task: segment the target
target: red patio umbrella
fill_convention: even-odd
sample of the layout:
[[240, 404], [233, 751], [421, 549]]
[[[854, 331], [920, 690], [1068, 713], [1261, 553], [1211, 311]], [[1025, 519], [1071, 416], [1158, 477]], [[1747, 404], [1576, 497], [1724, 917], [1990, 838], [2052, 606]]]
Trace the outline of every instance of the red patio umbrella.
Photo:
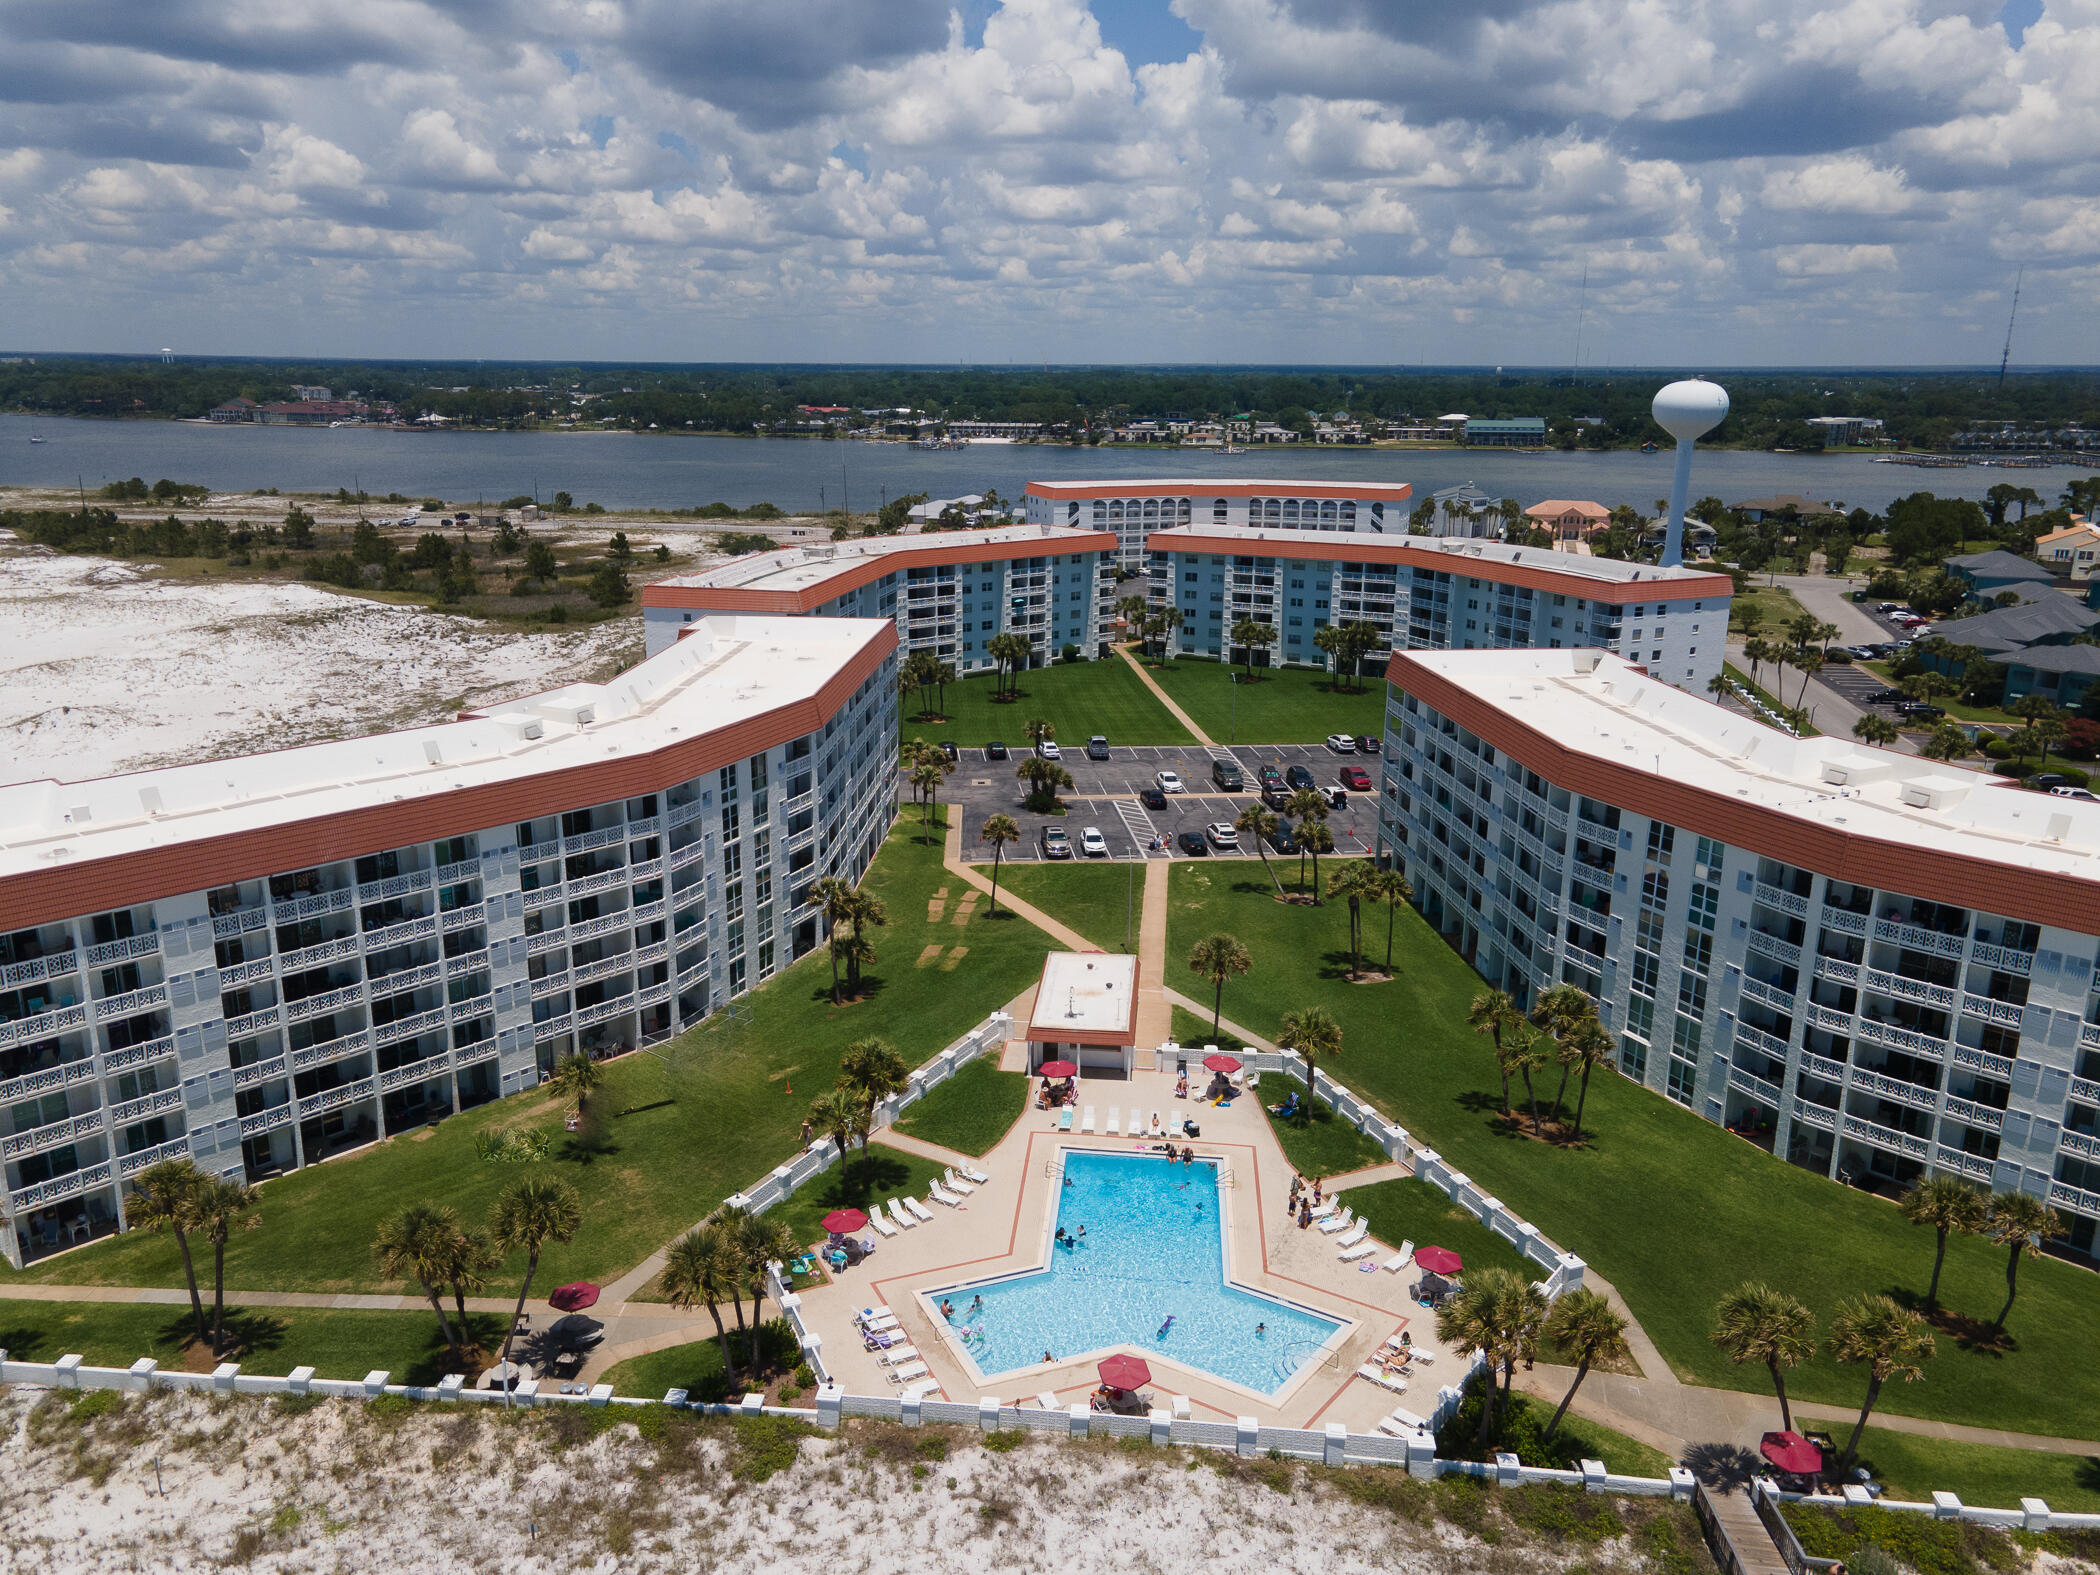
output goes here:
[[600, 1287], [590, 1282], [574, 1282], [556, 1289], [549, 1298], [549, 1305], [564, 1312], [573, 1312], [592, 1306], [599, 1299]]
[[1148, 1364], [1140, 1358], [1124, 1354], [1117, 1354], [1100, 1362], [1098, 1369], [1101, 1380], [1108, 1387], [1123, 1390], [1135, 1390], [1150, 1382], [1152, 1377]]
[[1056, 1059], [1043, 1062], [1038, 1070], [1041, 1075], [1052, 1078], [1074, 1077], [1079, 1069], [1076, 1064], [1068, 1060]]
[[1228, 1074], [1240, 1070], [1241, 1062], [1234, 1057], [1220, 1053], [1205, 1057], [1202, 1066], [1215, 1072]]
[[1789, 1474], [1808, 1476], [1820, 1473], [1823, 1463], [1822, 1449], [1794, 1432], [1766, 1432], [1761, 1438], [1760, 1450], [1764, 1457], [1780, 1470]]
[[1428, 1272], [1443, 1276], [1455, 1275], [1463, 1269], [1462, 1257], [1456, 1252], [1439, 1246], [1429, 1246], [1417, 1250], [1413, 1260], [1416, 1265]]
[[821, 1221], [822, 1228], [829, 1233], [839, 1235], [847, 1234], [863, 1229], [868, 1223], [868, 1215], [859, 1209], [845, 1208], [831, 1211]]

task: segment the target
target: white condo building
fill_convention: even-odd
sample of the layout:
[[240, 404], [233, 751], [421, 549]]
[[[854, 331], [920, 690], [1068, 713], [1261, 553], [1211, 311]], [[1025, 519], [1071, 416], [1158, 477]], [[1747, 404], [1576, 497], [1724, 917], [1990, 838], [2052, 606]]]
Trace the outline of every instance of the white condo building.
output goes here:
[[1406, 530], [1409, 483], [1326, 483], [1292, 479], [1230, 480], [1216, 479], [1033, 481], [1025, 488], [1026, 518], [1031, 524], [1113, 532], [1119, 560], [1126, 569], [1142, 569], [1149, 535], [1158, 530], [1191, 525], [1265, 528], [1278, 530], [1354, 533], [1400, 532]]
[[878, 851], [895, 809], [895, 628], [888, 621], [718, 616], [605, 685], [574, 685], [439, 726], [82, 782], [35, 781], [0, 787], [0, 1209], [0, 1253], [20, 1263], [124, 1225], [126, 1180], [162, 1157], [189, 1156], [208, 1171], [260, 1179], [533, 1084], [564, 1053], [609, 1054], [671, 1037], [822, 941], [808, 889], [826, 873], [857, 879]]
[[1254, 652], [1256, 665], [1326, 663], [1313, 638], [1324, 625], [1363, 621], [1373, 625], [1382, 641], [1365, 670], [1383, 670], [1386, 650], [1458, 650], [1532, 646], [1548, 649], [1596, 647], [1646, 665], [1651, 674], [1699, 692], [1721, 668], [1733, 585], [1730, 576], [1479, 541], [1418, 536], [1332, 537], [1245, 527], [1192, 525], [1153, 532], [1148, 553], [1150, 603], [1181, 611], [1170, 650], [1244, 661], [1232, 631], [1243, 618], [1269, 624], [1277, 638]]
[[652, 656], [673, 644], [685, 629], [713, 612], [889, 619], [905, 652], [928, 650], [966, 675], [996, 666], [986, 647], [995, 633], [1021, 633], [1031, 642], [1036, 666], [1056, 660], [1068, 644], [1088, 657], [1105, 656], [1115, 613], [1114, 536], [1024, 525], [842, 540], [738, 557], [713, 569], [651, 583], [642, 593], [646, 649]]
[[1382, 852], [1406, 870], [1424, 914], [1487, 979], [1527, 1003], [1549, 984], [1571, 981], [1595, 997], [1628, 1076], [1804, 1168], [1892, 1190], [1931, 1170], [2045, 1198], [2066, 1223], [2063, 1251], [2100, 1257], [2100, 805], [2056, 799], [1971, 771], [1827, 737], [1796, 739], [1662, 684], [1600, 651], [1399, 653], [1391, 661], [1380, 836]]

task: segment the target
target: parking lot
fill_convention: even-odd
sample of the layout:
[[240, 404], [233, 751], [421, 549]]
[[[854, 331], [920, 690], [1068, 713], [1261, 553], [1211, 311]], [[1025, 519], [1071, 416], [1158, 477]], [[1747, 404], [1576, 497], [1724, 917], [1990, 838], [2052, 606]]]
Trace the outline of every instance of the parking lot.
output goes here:
[[[960, 811], [965, 858], [988, 859], [991, 851], [977, 840], [985, 818], [997, 812], [1011, 815], [1022, 830], [1022, 840], [1007, 847], [1004, 859], [1041, 860], [1041, 832], [1052, 825], [1068, 833], [1077, 859], [1083, 829], [1097, 826], [1107, 844], [1109, 859], [1181, 858], [1178, 836], [1186, 830], [1200, 835], [1208, 822], [1232, 822], [1259, 793], [1257, 770], [1264, 764], [1307, 767], [1321, 788], [1340, 787], [1339, 770], [1352, 764], [1364, 768], [1374, 785], [1371, 793], [1348, 791], [1343, 805], [1328, 814], [1338, 856], [1366, 856], [1375, 850], [1380, 756], [1339, 755], [1319, 745], [1112, 747], [1107, 761], [1088, 760], [1083, 742], [1062, 750], [1062, 761], [1076, 785], [1060, 795], [1065, 815], [1036, 814], [1024, 808], [1025, 786], [1015, 772], [1030, 751], [1024, 741], [1003, 761], [988, 761], [981, 747], [965, 747], [941, 797]], [[1162, 770], [1178, 773], [1188, 791], [1166, 796], [1164, 810], [1147, 809], [1139, 797]], [[1235, 794], [1214, 787], [1210, 770], [1215, 757], [1227, 757], [1238, 763], [1245, 786]], [[1252, 846], [1242, 846], [1239, 857], [1255, 858]]]

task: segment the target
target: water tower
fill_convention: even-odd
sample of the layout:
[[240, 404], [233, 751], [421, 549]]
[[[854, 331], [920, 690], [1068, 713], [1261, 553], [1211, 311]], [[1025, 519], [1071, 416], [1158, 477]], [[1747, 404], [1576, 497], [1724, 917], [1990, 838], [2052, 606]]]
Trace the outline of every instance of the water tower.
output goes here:
[[1684, 519], [1688, 496], [1691, 461], [1695, 439], [1722, 423], [1729, 411], [1729, 398], [1721, 387], [1700, 377], [1671, 383], [1659, 391], [1652, 404], [1653, 419], [1676, 440], [1675, 466], [1669, 503], [1661, 565], [1666, 567], [1682, 565]]

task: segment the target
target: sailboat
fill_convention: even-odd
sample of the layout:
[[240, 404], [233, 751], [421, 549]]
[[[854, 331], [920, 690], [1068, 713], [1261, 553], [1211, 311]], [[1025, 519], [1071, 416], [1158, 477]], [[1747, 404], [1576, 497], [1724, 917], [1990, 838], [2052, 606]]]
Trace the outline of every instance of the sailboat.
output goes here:
[[36, 433], [34, 423], [38, 418], [32, 415], [32, 431], [28, 441], [33, 444], [40, 444], [45, 443], [48, 439]]

